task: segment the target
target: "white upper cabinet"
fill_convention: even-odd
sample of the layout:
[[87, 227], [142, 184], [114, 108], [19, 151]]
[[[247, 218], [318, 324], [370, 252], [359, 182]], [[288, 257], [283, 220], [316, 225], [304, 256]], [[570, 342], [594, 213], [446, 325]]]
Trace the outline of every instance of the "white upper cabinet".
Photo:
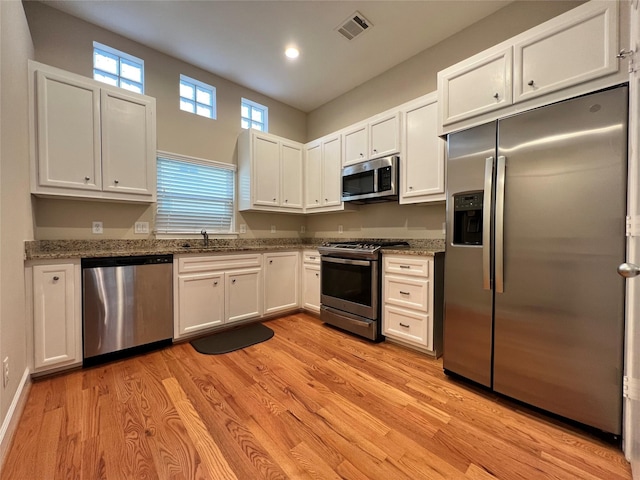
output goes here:
[[373, 117], [366, 122], [360, 123], [347, 128], [343, 132], [344, 142], [343, 165], [346, 166], [370, 159], [394, 154], [399, 152], [400, 148], [400, 117], [398, 112]]
[[438, 81], [441, 93], [442, 123], [446, 125], [470, 117], [495, 110], [512, 103], [512, 85], [511, 81], [512, 61], [512, 48], [502, 48], [490, 53], [484, 52], [471, 58], [455, 67], [450, 68], [440, 73]]
[[537, 32], [514, 43], [514, 102], [534, 97], [558, 90], [562, 88], [616, 72], [618, 68], [617, 50], [618, 40], [616, 32], [618, 21], [617, 2], [593, 2], [584, 6], [566, 21]]
[[32, 155], [31, 190], [32, 194], [140, 202], [154, 202], [156, 195], [156, 157], [155, 99], [101, 84], [93, 80], [35, 62], [30, 62], [31, 128], [33, 142]]
[[403, 149], [400, 158], [400, 189], [399, 204], [441, 201], [445, 200], [445, 141], [437, 135], [438, 125], [438, 117], [437, 94], [434, 92], [401, 107], [403, 131]]
[[317, 140], [306, 145], [305, 166], [305, 211], [311, 213], [344, 210], [344, 205], [341, 199], [341, 170], [342, 166], [341, 143], [341, 134], [333, 134]]
[[620, 2], [592, 0], [487, 50], [454, 65], [438, 73], [438, 98], [440, 114], [439, 135], [493, 120], [497, 118], [576, 96], [626, 81], [626, 73], [621, 69], [617, 58], [619, 35], [626, 36], [625, 29], [618, 28]]
[[268, 133], [250, 129], [243, 132], [238, 139], [238, 187], [239, 211], [268, 211], [297, 213], [302, 213], [303, 207], [303, 145]]
[[114, 192], [143, 195], [148, 195], [155, 190], [155, 160], [156, 150], [154, 141], [155, 135], [147, 130], [153, 125], [153, 107], [149, 98], [125, 91], [112, 91], [102, 90], [101, 95], [102, 129], [102, 155], [103, 189]]

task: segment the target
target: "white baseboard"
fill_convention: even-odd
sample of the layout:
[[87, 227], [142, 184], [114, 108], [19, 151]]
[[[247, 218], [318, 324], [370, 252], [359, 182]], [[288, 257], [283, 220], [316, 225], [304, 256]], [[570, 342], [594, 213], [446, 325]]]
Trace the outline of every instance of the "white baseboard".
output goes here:
[[11, 445], [12, 440], [27, 400], [31, 385], [30, 374], [28, 367], [24, 373], [12, 402], [10, 406], [4, 421], [0, 429], [0, 472]]

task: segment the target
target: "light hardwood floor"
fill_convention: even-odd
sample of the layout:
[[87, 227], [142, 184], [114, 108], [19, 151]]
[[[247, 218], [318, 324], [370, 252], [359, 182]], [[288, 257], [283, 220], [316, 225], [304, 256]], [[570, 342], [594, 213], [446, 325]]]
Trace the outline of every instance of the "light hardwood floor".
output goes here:
[[442, 362], [389, 343], [373, 344], [328, 327], [309, 315], [298, 314], [266, 322], [276, 335], [266, 342], [225, 355], [200, 355], [187, 342], [144, 355], [35, 382], [1, 476], [1, 480], [142, 479], [370, 479], [395, 480], [442, 479], [631, 479], [630, 469], [621, 451], [579, 430], [494, 395], [450, 379], [442, 373]]

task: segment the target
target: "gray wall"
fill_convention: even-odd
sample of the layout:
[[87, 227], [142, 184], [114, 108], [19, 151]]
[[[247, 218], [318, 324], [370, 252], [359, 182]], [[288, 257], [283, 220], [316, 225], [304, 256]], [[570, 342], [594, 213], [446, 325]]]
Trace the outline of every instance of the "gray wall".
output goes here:
[[[420, 53], [397, 66], [309, 113], [307, 120], [309, 139], [318, 138], [437, 89], [437, 72], [447, 67], [520, 33], [583, 3], [583, 1], [523, 1], [519, 0], [440, 43]], [[442, 224], [445, 220], [445, 205], [442, 203], [425, 207], [386, 204], [361, 206], [357, 212], [310, 216], [307, 221], [307, 230], [310, 235], [318, 237], [338, 237], [337, 225], [342, 225], [344, 229], [343, 237], [358, 238], [444, 238]]]
[[0, 421], [4, 422], [27, 366], [24, 273], [24, 241], [33, 239], [32, 216], [28, 185], [29, 145], [28, 124], [27, 59], [33, 57], [33, 47], [21, 2], [13, 1], [0, 1], [0, 359], [9, 358], [10, 379], [6, 388], [0, 387]]
[[[24, 5], [35, 48], [35, 60], [88, 77], [92, 77], [93, 40], [142, 58], [145, 63], [145, 94], [156, 98], [157, 112], [157, 144], [159, 150], [229, 163], [236, 163], [236, 141], [240, 131], [240, 98], [245, 97], [269, 107], [269, 132], [300, 142], [306, 141], [306, 114], [289, 106], [217, 76], [57, 10], [38, 2], [25, 2]], [[96, 202], [79, 202], [40, 198], [34, 201], [36, 235], [37, 239], [86, 238], [145, 238], [132, 233], [135, 221], [153, 222], [155, 207]], [[179, 110], [178, 81], [181, 73], [215, 86], [217, 95], [217, 120], [211, 120]], [[305, 221], [303, 216], [248, 214], [239, 216], [237, 224], [245, 223], [248, 227], [247, 236], [297, 236], [301, 226]], [[90, 234], [92, 220], [103, 220], [105, 235], [97, 236]], [[270, 226], [276, 224], [276, 235], [270, 233]]]

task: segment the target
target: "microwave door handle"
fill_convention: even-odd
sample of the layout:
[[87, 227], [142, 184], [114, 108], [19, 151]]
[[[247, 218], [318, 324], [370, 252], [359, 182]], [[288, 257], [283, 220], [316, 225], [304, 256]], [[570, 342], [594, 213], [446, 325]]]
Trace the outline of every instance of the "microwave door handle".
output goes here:
[[378, 171], [380, 171], [376, 168], [374, 169], [373, 170], [373, 192], [378, 192]]

